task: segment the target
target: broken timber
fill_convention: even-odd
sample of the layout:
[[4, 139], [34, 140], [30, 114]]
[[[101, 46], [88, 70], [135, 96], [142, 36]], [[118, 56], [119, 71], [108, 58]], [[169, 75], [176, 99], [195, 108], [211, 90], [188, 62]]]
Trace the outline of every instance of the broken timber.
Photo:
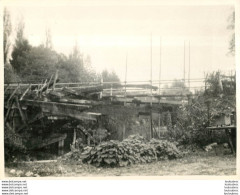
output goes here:
[[70, 104], [66, 103], [50, 102], [39, 101], [29, 100], [23, 100], [21, 105], [28, 106], [41, 107], [43, 113], [48, 113], [52, 115], [61, 116], [66, 116], [81, 120], [83, 119], [92, 120], [96, 121], [99, 115], [99, 113], [84, 112], [86, 110], [92, 107], [89, 105]]

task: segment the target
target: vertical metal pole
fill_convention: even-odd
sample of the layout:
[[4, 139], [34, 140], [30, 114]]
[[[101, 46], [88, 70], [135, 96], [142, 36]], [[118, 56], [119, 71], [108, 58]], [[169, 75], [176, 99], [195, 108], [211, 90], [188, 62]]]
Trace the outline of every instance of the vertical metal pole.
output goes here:
[[159, 114], [158, 127], [158, 131], [159, 139], [161, 135], [160, 132], [161, 121], [160, 106], [160, 94], [161, 80], [161, 65], [162, 55], [161, 57], [162, 53], [162, 40], [160, 36], [160, 55], [159, 70]]
[[150, 102], [150, 139], [153, 138], [153, 134], [152, 123], [152, 35], [151, 33], [151, 38], [150, 42], [151, 40], [150, 55], [150, 99], [151, 97]]
[[[103, 93], [103, 88], [102, 89], [102, 90], [99, 95], [99, 99], [102, 99]], [[103, 87], [103, 79], [102, 74], [101, 77], [100, 85]]]
[[188, 77], [189, 91], [190, 89], [190, 40], [189, 42], [189, 64]]
[[110, 99], [112, 102], [113, 91], [112, 87], [112, 83], [111, 82], [110, 95], [111, 96]]
[[126, 55], [126, 60], [125, 73], [125, 92], [124, 96], [125, 98], [124, 105], [126, 105], [126, 91], [127, 77], [127, 64], [128, 60], [127, 62], [128, 58], [128, 52]]
[[[159, 64], [160, 62], [159, 67], [159, 97], [160, 95], [161, 80], [160, 82], [161, 79], [161, 64], [162, 56], [161, 58], [162, 52], [162, 47], [161, 49], [162, 41], [160, 36], [160, 60]], [[159, 102], [160, 104], [160, 101]]]
[[152, 33], [151, 35], [151, 39], [150, 42], [151, 40], [150, 53], [150, 85], [151, 85], [150, 89], [151, 99], [150, 104], [152, 107]]
[[185, 85], [185, 39], [184, 41], [184, 63], [183, 66], [184, 64], [183, 70], [184, 68], [183, 73], [183, 80]]

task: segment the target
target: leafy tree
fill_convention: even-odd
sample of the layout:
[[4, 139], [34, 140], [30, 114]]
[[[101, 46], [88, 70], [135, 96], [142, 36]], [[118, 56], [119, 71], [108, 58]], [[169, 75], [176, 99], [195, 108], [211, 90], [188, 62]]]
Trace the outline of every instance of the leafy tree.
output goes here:
[[62, 82], [87, 82], [96, 80], [97, 76], [91, 65], [91, 60], [89, 55], [85, 59], [78, 47], [76, 43], [71, 53], [68, 57], [63, 54], [59, 54], [58, 57], [58, 64], [57, 66], [59, 70], [59, 77]]
[[[182, 80], [179, 80], [175, 79], [169, 88], [168, 85], [165, 85], [164, 88], [166, 89], [163, 89], [162, 94], [165, 95], [185, 95], [190, 93], [189, 89], [188, 88]], [[174, 98], [167, 98], [170, 99], [176, 99]]]
[[32, 47], [29, 51], [25, 53], [25, 64], [24, 66], [19, 73], [19, 76], [25, 80], [25, 81], [34, 82], [41, 82], [46, 79], [51, 77], [51, 75], [55, 73], [57, 69], [58, 63], [58, 54], [54, 51], [49, 48], [46, 48], [42, 45], [41, 45], [37, 47]]
[[21, 70], [25, 68], [26, 64], [26, 54], [31, 50], [31, 46], [28, 42], [28, 41], [24, 36], [24, 25], [23, 21], [20, 21], [18, 25], [17, 32], [17, 34], [14, 47], [12, 53], [12, 60], [10, 60], [10, 62], [15, 72], [18, 74], [22, 71]]
[[10, 45], [11, 45], [10, 41], [10, 37], [12, 30], [11, 20], [10, 15], [7, 9], [5, 7], [4, 10], [3, 22], [4, 30], [4, 41], [3, 45], [4, 49], [4, 64], [7, 63], [8, 56], [9, 52]]
[[105, 69], [105, 70], [102, 71], [102, 74], [103, 82], [120, 82], [120, 80], [118, 76], [114, 71], [110, 72], [107, 72], [109, 71]]
[[[235, 87], [236, 83], [235, 76], [229, 77], [218, 72], [213, 72], [207, 76], [206, 81], [207, 89], [204, 91], [200, 91], [192, 97], [192, 99], [190, 103], [182, 105], [177, 112], [177, 125], [175, 129], [178, 133], [177, 138], [179, 142], [186, 143], [197, 143], [202, 146], [207, 144], [212, 141], [205, 133], [205, 128], [210, 125], [212, 120], [217, 116], [222, 113], [230, 113], [236, 109], [236, 89]], [[217, 139], [221, 139], [219, 136]]]

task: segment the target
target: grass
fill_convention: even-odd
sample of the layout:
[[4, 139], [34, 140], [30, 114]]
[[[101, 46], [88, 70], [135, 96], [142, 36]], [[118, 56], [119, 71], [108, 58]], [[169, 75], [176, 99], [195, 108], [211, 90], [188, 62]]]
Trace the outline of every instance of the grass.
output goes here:
[[178, 176], [197, 175], [216, 175], [220, 176], [229, 175], [236, 175], [236, 157], [230, 153], [230, 150], [219, 146], [216, 150], [213, 150], [209, 152], [201, 151], [193, 152], [188, 154], [181, 159], [160, 161], [148, 164], [138, 164], [130, 166], [125, 167], [113, 168], [98, 168], [91, 165], [85, 164], [80, 163], [82, 162], [66, 162], [62, 161], [47, 163], [17, 163], [7, 164], [5, 171], [6, 176], [13, 177], [47, 177], [51, 176], [54, 177], [70, 177], [93, 176], [167, 176], [174, 175]]

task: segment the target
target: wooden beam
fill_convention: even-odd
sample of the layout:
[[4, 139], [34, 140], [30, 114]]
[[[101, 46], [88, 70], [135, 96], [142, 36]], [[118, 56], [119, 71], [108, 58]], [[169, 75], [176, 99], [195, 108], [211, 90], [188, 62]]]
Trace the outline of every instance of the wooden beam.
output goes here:
[[15, 94], [19, 88], [19, 85], [18, 85], [10, 96], [8, 100], [7, 101], [7, 106], [8, 106], [10, 101]]
[[25, 91], [20, 98], [20, 102], [22, 100], [27, 93], [31, 88], [31, 84], [29, 84], [29, 86]]
[[57, 69], [55, 76], [53, 84], [53, 90], [55, 90], [55, 85], [57, 81], [58, 77], [58, 71]]
[[69, 94], [77, 96], [81, 96], [84, 95], [80, 92], [78, 92], [75, 90], [70, 88], [64, 87], [63, 86], [62, 91], [63, 91]]
[[30, 106], [41, 107], [42, 111], [45, 113], [51, 114], [52, 115], [65, 116], [81, 120], [84, 119], [88, 120], [92, 120], [96, 121], [99, 116], [101, 116], [101, 114], [99, 113], [83, 112], [86, 110], [92, 107], [89, 105], [69, 104], [65, 103], [51, 102], [38, 101], [30, 100], [23, 100], [22, 103], [22, 105], [26, 106]]
[[8, 109], [4, 119], [4, 122], [5, 124], [9, 116], [10, 112], [12, 108], [12, 106], [14, 102], [13, 99], [9, 104], [7, 109]]
[[25, 125], [27, 126], [27, 122], [26, 117], [23, 112], [21, 107], [19, 103], [18, 97], [15, 97], [15, 101], [20, 114], [22, 120]]

